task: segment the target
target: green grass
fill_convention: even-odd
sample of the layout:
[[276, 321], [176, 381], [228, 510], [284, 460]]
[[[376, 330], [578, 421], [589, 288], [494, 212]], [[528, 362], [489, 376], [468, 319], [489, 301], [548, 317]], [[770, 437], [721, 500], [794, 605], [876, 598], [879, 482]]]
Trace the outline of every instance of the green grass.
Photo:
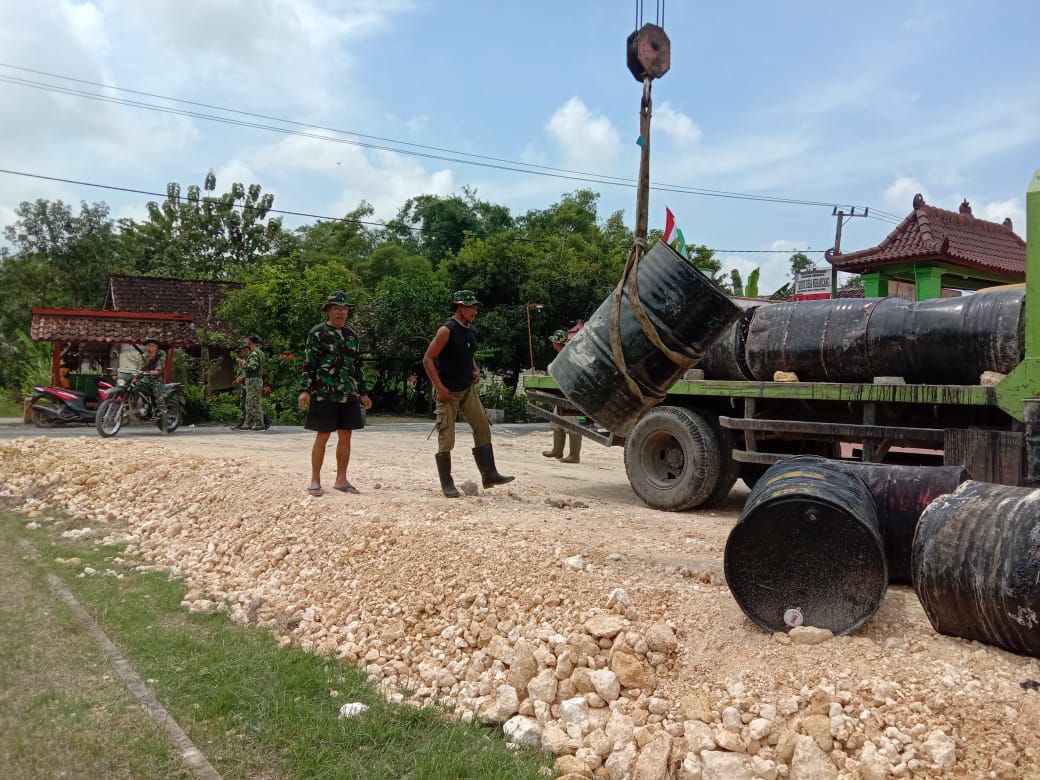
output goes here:
[[23, 414], [23, 407], [21, 403], [15, 400], [13, 393], [9, 390], [0, 388], [0, 418], [9, 418], [11, 417], [22, 418]]
[[[55, 572], [95, 618], [214, 767], [226, 778], [537, 778], [541, 767], [551, 766], [552, 758], [535, 752], [509, 750], [499, 729], [451, 721], [440, 710], [391, 705], [368, 685], [362, 672], [332, 659], [292, 648], [279, 649], [273, 636], [262, 630], [237, 626], [222, 615], [190, 614], [180, 606], [184, 586], [162, 575], [120, 569], [124, 579], [104, 575], [121, 549], [59, 540], [58, 532], [72, 525], [60, 521], [37, 531], [25, 531], [22, 516], [0, 512], [0, 530], [28, 537], [41, 555], [34, 567]], [[71, 690], [42, 689], [28, 705], [34, 719], [47, 716], [82, 726], [94, 703], [82, 687]], [[361, 718], [339, 719], [339, 706], [350, 701], [361, 701], [370, 707]], [[157, 763], [169, 759], [168, 753], [159, 745], [141, 749]], [[142, 770], [107, 777], [176, 777]], [[65, 659], [71, 673], [83, 665], [82, 651]], [[54, 558], [81, 558], [82, 566], [71, 568], [54, 562]], [[95, 568], [99, 574], [79, 578], [83, 565]], [[68, 631], [76, 631], [71, 615], [61, 619]], [[20, 735], [22, 739], [34, 740], [31, 728]], [[0, 760], [0, 776], [7, 776], [4, 763]], [[0, 671], [0, 683], [7, 687], [6, 675]], [[51, 594], [44, 584], [40, 599]], [[8, 635], [7, 625], [0, 624], [0, 633]]]

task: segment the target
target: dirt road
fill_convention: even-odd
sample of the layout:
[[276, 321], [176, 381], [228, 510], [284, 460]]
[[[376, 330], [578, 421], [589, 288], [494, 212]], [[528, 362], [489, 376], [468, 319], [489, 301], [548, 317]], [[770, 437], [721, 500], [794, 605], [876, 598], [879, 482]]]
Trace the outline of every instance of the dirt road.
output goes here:
[[[226, 609], [234, 619], [267, 625], [290, 641], [363, 665], [388, 696], [449, 703], [465, 716], [503, 723], [513, 738], [565, 755], [561, 766], [606, 777], [754, 778], [1040, 777], [1040, 695], [1028, 682], [1040, 679], [1038, 661], [933, 632], [911, 588], [890, 587], [877, 614], [856, 635], [800, 646], [785, 635], [768, 636], [744, 618], [721, 577], [723, 548], [747, 491], [741, 483], [720, 510], [672, 514], [646, 509], [627, 486], [621, 450], [586, 444], [581, 464], [567, 465], [540, 456], [550, 436], [496, 426], [494, 443], [499, 470], [518, 477], [508, 485], [452, 501], [440, 496], [427, 425], [374, 427], [356, 434], [349, 476], [363, 494], [305, 497], [311, 436], [302, 432], [221, 434], [0, 441], [0, 487], [36, 517], [54, 505], [83, 516], [85, 526], [125, 519], [131, 553], [188, 579], [193, 609]], [[456, 483], [479, 479], [463, 435], [454, 454]], [[98, 480], [99, 464], [115, 478]], [[331, 485], [330, 449], [324, 483]]]

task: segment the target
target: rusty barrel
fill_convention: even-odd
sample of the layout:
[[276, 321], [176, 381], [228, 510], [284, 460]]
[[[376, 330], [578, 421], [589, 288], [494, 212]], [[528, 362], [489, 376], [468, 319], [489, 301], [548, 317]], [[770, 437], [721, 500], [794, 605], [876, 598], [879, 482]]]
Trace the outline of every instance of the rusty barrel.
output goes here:
[[938, 632], [995, 645], [1015, 653], [1040, 657], [1040, 490], [966, 481], [952, 494], [935, 499], [920, 517], [912, 547], [912, 582], [929, 621]]
[[963, 466], [906, 466], [842, 461], [833, 465], [861, 478], [875, 499], [879, 527], [885, 550], [889, 584], [911, 584], [911, 549], [917, 524], [925, 508], [937, 497], [954, 492], [959, 485], [971, 477]]
[[627, 434], [644, 411], [660, 402], [669, 387], [700, 360], [708, 346], [740, 315], [740, 310], [715, 283], [666, 244], [659, 240], [640, 261], [635, 272], [640, 303], [662, 343], [683, 359], [681, 364], [675, 362], [651, 341], [636, 319], [626, 291], [621, 300], [618, 328], [624, 359], [624, 367], [639, 389], [642, 398], [631, 391], [612, 355], [610, 336], [613, 294], [607, 298], [549, 365], [549, 372], [562, 392], [589, 417], [616, 434]]
[[836, 635], [848, 634], [859, 628], [877, 611], [887, 587], [888, 575], [876, 504], [870, 489], [855, 473], [832, 461], [814, 456], [797, 456], [774, 463], [757, 482], [727, 540], [724, 556], [725, 576], [732, 595], [748, 617], [768, 632], [785, 631], [802, 624], [830, 629]]

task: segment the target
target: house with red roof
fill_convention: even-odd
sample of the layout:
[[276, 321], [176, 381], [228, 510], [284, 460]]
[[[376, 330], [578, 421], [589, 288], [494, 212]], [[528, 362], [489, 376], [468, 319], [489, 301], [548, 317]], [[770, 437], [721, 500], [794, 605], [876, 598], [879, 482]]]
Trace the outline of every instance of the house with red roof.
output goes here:
[[977, 290], [986, 287], [1025, 282], [1026, 242], [1013, 231], [1010, 218], [998, 223], [975, 218], [967, 200], [954, 212], [927, 205], [921, 194], [914, 196], [912, 212], [876, 247], [845, 253], [828, 250], [824, 255], [835, 270], [861, 275], [865, 297], [887, 297], [898, 283], [913, 286], [915, 301], [942, 297], [944, 290]]

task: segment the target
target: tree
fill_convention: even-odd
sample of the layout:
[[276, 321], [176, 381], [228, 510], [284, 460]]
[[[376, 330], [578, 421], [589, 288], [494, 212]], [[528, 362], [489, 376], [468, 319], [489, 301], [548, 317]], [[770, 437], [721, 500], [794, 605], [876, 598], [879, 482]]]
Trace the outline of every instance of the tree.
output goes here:
[[799, 252], [792, 255], [789, 260], [792, 280], [796, 280], [799, 274], [812, 269], [815, 266], [813, 262], [805, 253]]
[[43, 297], [48, 299], [48, 304], [76, 308], [100, 308], [104, 300], [108, 275], [113, 269], [114, 228], [109, 216], [109, 207], [103, 203], [87, 204], [82, 201], [79, 216], [74, 216], [70, 207], [61, 201], [39, 199], [34, 202], [22, 202], [15, 211], [17, 222], [4, 228], [4, 234], [24, 260], [34, 259], [40, 264], [34, 273], [37, 283], [43, 281], [38, 274], [49, 276], [46, 286], [35, 288], [39, 300], [31, 305], [41, 305]]
[[125, 223], [126, 238], [140, 253], [136, 270], [141, 273], [203, 279], [237, 279], [247, 274], [269, 250], [281, 230], [281, 220], [274, 217], [264, 222], [273, 204], [273, 194], [261, 195], [261, 185], [233, 183], [229, 192], [217, 196], [215, 176], [211, 170], [206, 176], [202, 190], [196, 185], [189, 186], [186, 197], [182, 197], [180, 184], [172, 182], [167, 185], [167, 198], [162, 203], [148, 202], [147, 207], [149, 218], [143, 224]]

